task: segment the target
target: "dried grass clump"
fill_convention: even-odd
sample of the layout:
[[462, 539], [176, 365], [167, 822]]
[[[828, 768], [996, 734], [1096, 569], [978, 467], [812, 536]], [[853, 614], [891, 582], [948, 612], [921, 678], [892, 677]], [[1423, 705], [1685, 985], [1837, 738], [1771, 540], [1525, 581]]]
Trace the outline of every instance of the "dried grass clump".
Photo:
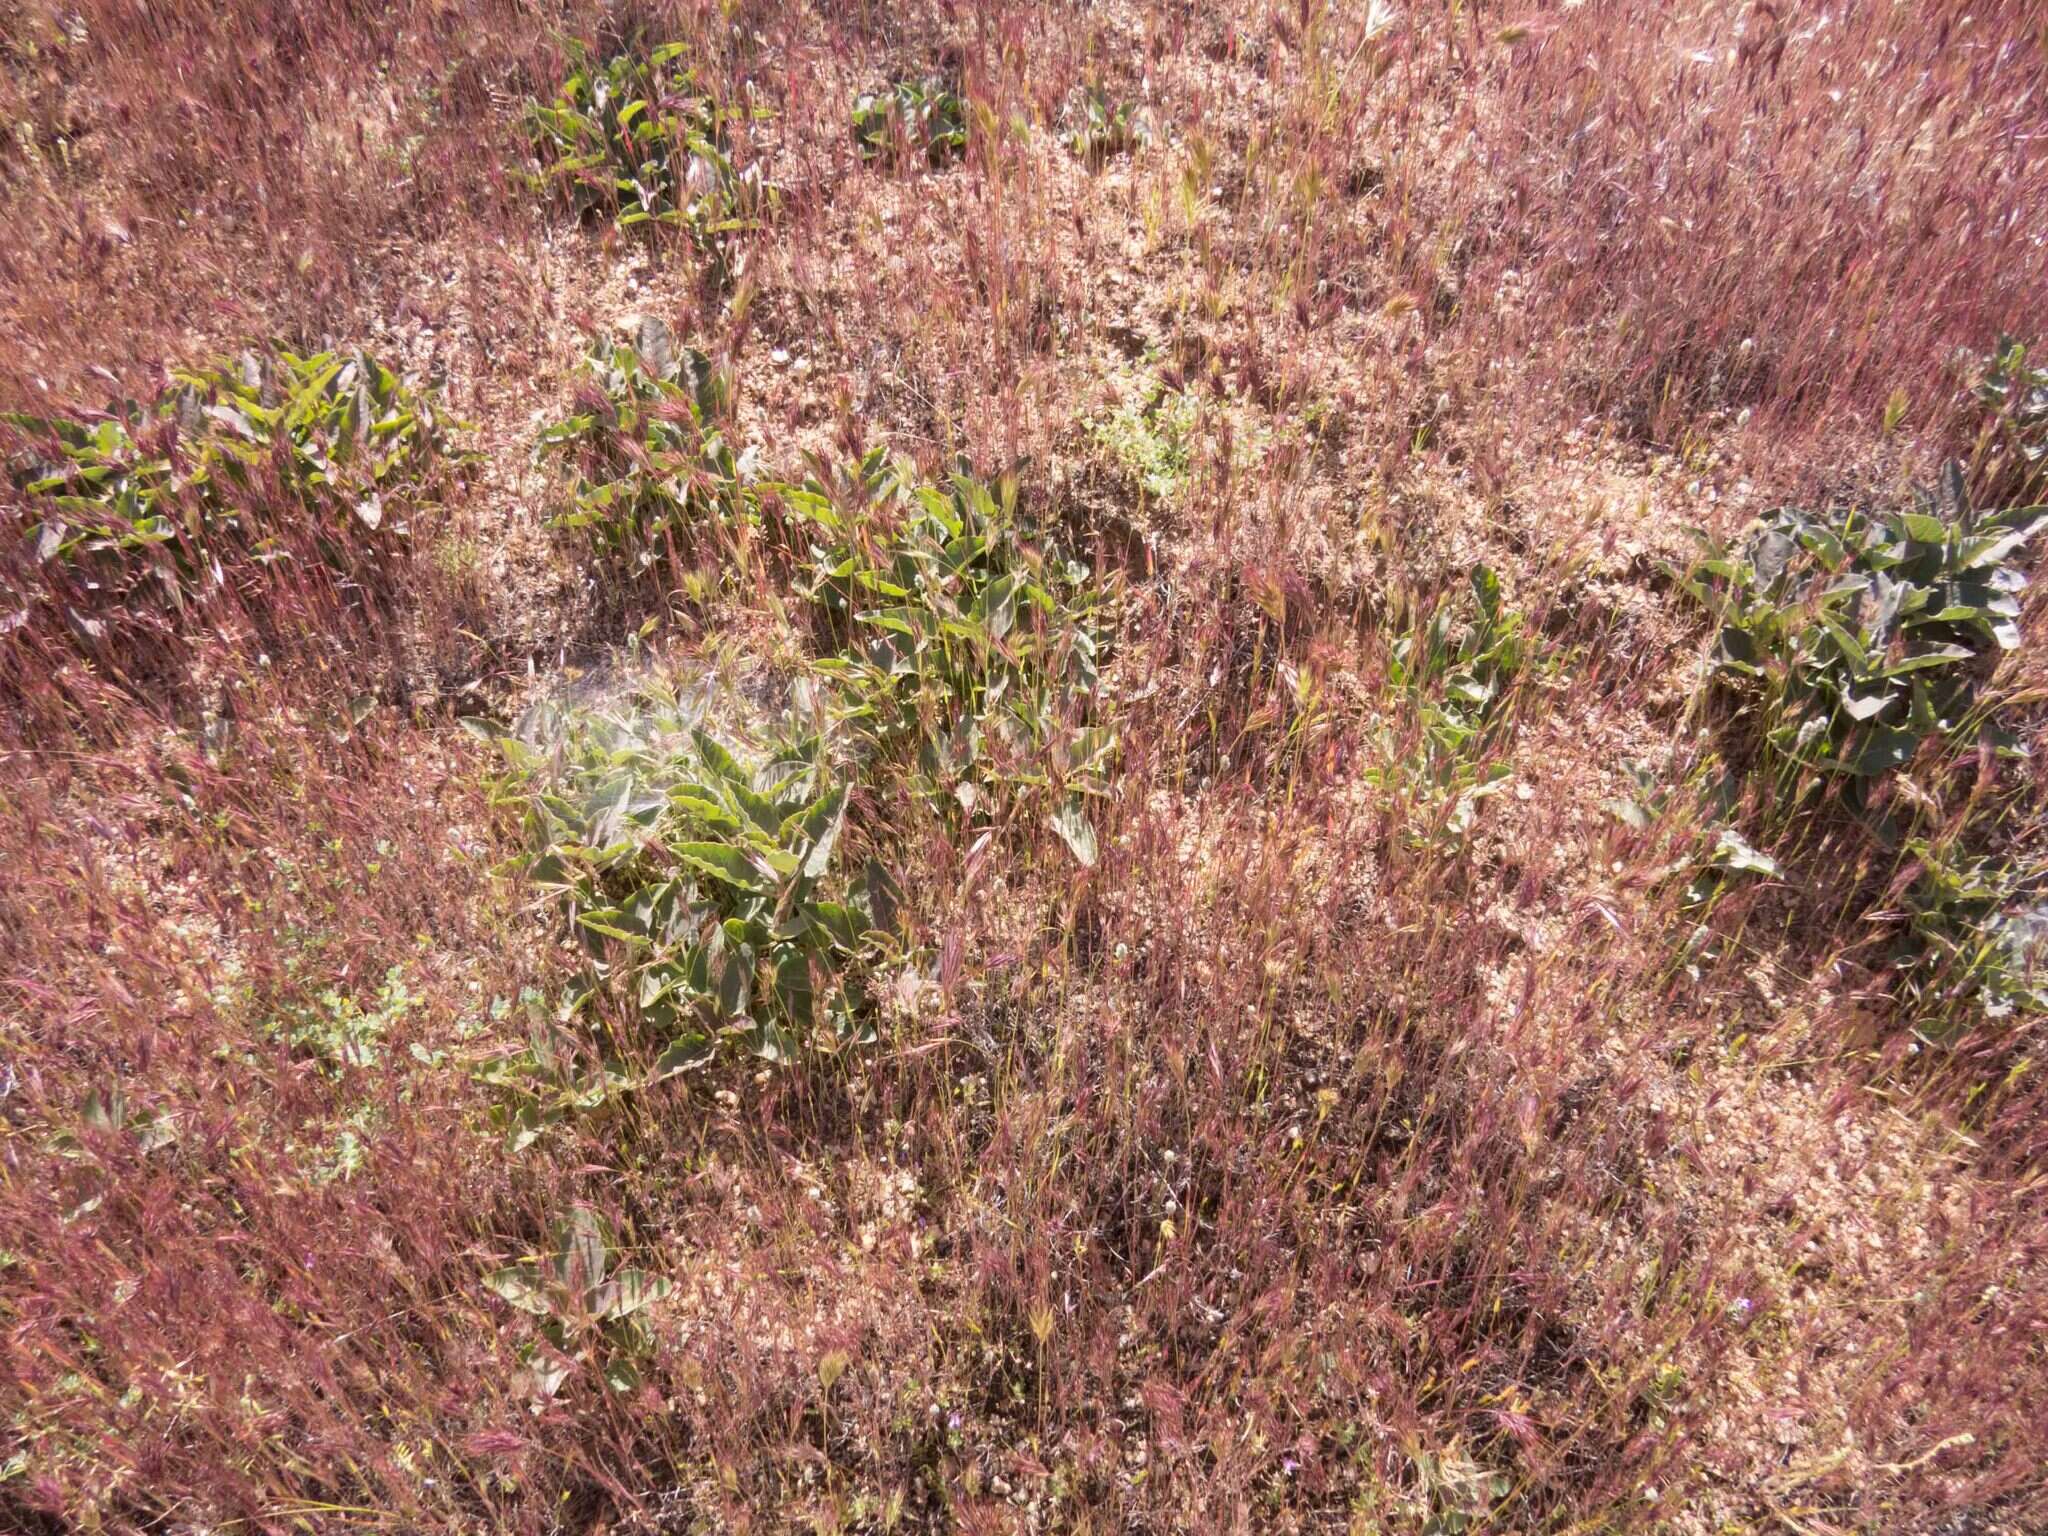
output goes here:
[[[262, 460], [233, 511], [261, 535], [179, 605], [43, 580], [31, 549], [1, 553], [0, 681], [0, 1527], [30, 1531], [1166, 1531], [2020, 1533], [2048, 1522], [2048, 1263], [2039, 1013], [2014, 1011], [1939, 1048], [1914, 1030], [1881, 957], [1912, 893], [1880, 817], [1908, 803], [1964, 857], [2026, 874], [2041, 849], [2042, 612], [2001, 574], [2017, 647], [1954, 659], [2029, 758], [1962, 746], [1781, 823], [1760, 774], [1717, 792], [1769, 732], [1735, 697], [1701, 708], [1707, 623], [1676, 587], [1697, 522], [1733, 548], [1769, 485], [1816, 478], [1872, 499], [1971, 433], [1952, 359], [2044, 314], [2039, 26], [2025, 7], [1542, 6], [1525, 16], [1328, 5], [573, 5], [510, 0], [152, 6], [19, 7], [0, 27], [0, 409], [89, 421], [112, 389], [152, 399], [166, 360], [370, 343], [475, 426], [402, 551], [322, 574], [318, 524]], [[531, 183], [528, 103], [554, 100], [574, 44], [597, 52], [673, 41], [778, 200], [720, 245], [566, 212]], [[946, 87], [945, 155], [862, 134], [855, 103], [927, 79]], [[669, 387], [593, 389], [578, 359], [662, 354]], [[771, 974], [792, 1030], [744, 1030], [723, 997]], [[955, 535], [940, 482], [964, 460], [975, 540]], [[1774, 595], [1791, 636], [1827, 610], [1797, 581]], [[2032, 405], [2007, 393], [2002, 475]], [[101, 601], [126, 644], [75, 628]]]

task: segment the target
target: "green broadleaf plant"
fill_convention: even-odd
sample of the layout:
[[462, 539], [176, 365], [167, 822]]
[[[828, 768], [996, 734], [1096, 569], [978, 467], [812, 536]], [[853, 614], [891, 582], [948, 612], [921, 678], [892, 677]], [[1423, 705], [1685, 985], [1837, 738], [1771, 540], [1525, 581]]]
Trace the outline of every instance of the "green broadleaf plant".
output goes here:
[[153, 407], [126, 401], [98, 418], [46, 418], [12, 412], [0, 418], [24, 439], [12, 469], [36, 562], [70, 569], [108, 601], [153, 597], [174, 607], [220, 582], [227, 563], [283, 559], [273, 485], [305, 514], [319, 558], [346, 574], [389, 556], [438, 488], [436, 470], [450, 458], [449, 428], [432, 392], [413, 387], [365, 351], [296, 354], [279, 347], [210, 369], [179, 369]]
[[1405, 709], [1381, 728], [1381, 760], [1367, 770], [1370, 779], [1403, 800], [1424, 806], [1432, 814], [1424, 838], [1462, 839], [1473, 828], [1481, 802], [1507, 788], [1511, 771], [1498, 752], [1512, 734], [1522, 688], [1536, 675], [1533, 652], [1521, 615], [1505, 605], [1498, 574], [1483, 565], [1472, 574], [1469, 617], [1449, 603], [1440, 603], [1426, 619], [1394, 642], [1388, 662], [1388, 680]]
[[[1948, 1040], [1967, 1025], [2048, 1011], [2048, 992], [2034, 980], [2035, 953], [2047, 930], [2039, 869], [2014, 856], [1973, 851], [1989, 839], [1989, 816], [1945, 817], [1940, 787], [1965, 756], [2016, 754], [1998, 718], [1999, 696], [1989, 685], [1998, 656], [2022, 645], [2020, 596], [2028, 583], [2019, 558], [2048, 513], [2037, 505], [1984, 510], [1972, 505], [1960, 464], [1945, 465], [1938, 489], [1916, 491], [1908, 506], [1886, 510], [1780, 511], [1736, 549], [1699, 534], [1703, 555], [1679, 581], [1719, 625], [1705, 680], [1753, 735], [1750, 766], [1763, 790], [1755, 820], [1761, 853], [1727, 827], [1693, 890], [1696, 906], [1706, 905], [1734, 872], [1798, 879], [1792, 854], [1814, 839], [1807, 816], [1823, 788], [1831, 788], [1877, 842], [1909, 862], [1894, 882], [1895, 898], [1866, 914], [1890, 945], [1887, 963], [1910, 1026], [1925, 1040]], [[1741, 780], [1731, 778], [1720, 793], [1732, 805]]]
[[529, 1394], [540, 1404], [556, 1396], [579, 1365], [593, 1364], [612, 1391], [631, 1392], [640, 1382], [639, 1364], [652, 1350], [653, 1340], [642, 1314], [672, 1292], [673, 1281], [642, 1269], [614, 1264], [615, 1243], [607, 1221], [591, 1206], [578, 1202], [557, 1229], [551, 1252], [493, 1270], [483, 1278], [486, 1288], [513, 1307], [538, 1319], [540, 1339], [520, 1346], [521, 1371]]
[[939, 76], [902, 80], [883, 91], [858, 96], [850, 113], [855, 140], [863, 159], [885, 158], [905, 150], [920, 153], [933, 168], [964, 154], [968, 140], [968, 111], [964, 99]]
[[838, 717], [861, 745], [871, 772], [900, 774], [916, 796], [963, 825], [986, 821], [1028, 799], [1047, 818], [1082, 864], [1092, 863], [1095, 851], [1084, 802], [1104, 795], [1117, 741], [1098, 679], [1108, 598], [1085, 566], [1064, 558], [1050, 538], [1024, 524], [1015, 480], [1005, 477], [991, 486], [962, 469], [943, 487], [917, 484], [877, 450], [834, 485], [821, 465], [805, 485], [772, 488], [814, 534], [801, 591], [811, 601], [836, 652], [816, 664], [832, 683]]
[[687, 47], [671, 42], [642, 55], [626, 52], [599, 61], [582, 45], [572, 45], [572, 71], [551, 103], [529, 102], [525, 126], [535, 158], [534, 182], [580, 218], [611, 217], [619, 228], [675, 228], [686, 232], [722, 277], [731, 275], [735, 236], [761, 226], [771, 214], [777, 197], [756, 166], [735, 166], [729, 128], [740, 115], [713, 102], [683, 60]]
[[567, 462], [572, 472], [572, 505], [553, 519], [553, 527], [582, 532], [599, 556], [641, 571], [710, 530], [733, 527], [755, 516], [755, 497], [722, 429], [731, 409], [731, 378], [697, 350], [677, 346], [665, 325], [650, 316], [638, 322], [632, 342], [598, 343], [589, 354], [575, 414], [542, 429], [536, 451]]
[[690, 1069], [735, 1046], [773, 1062], [792, 1062], [870, 1043], [876, 1030], [863, 986], [866, 970], [898, 947], [887, 927], [892, 881], [872, 861], [857, 879], [847, 875], [839, 852], [848, 785], [833, 776], [822, 738], [789, 730], [756, 743], [735, 731], [722, 740], [701, 725], [698, 711], [668, 686], [650, 681], [616, 706], [590, 710], [541, 709], [503, 747], [527, 806], [530, 877], [555, 895], [598, 983], [649, 1030], [656, 1077]]
[[1738, 551], [1700, 534], [1702, 556], [1680, 582], [1715, 618], [1719, 627], [1709, 673], [1760, 726], [1764, 766], [1775, 778], [1774, 814], [1780, 819], [1828, 779], [1850, 780], [1845, 792], [1860, 803], [1866, 784], [1907, 765], [1926, 742], [1958, 743], [1990, 729], [1980, 696], [1987, 657], [2019, 646], [2019, 594], [2027, 584], [2016, 557], [2048, 512], [2038, 506], [1979, 511], [1968, 500], [1960, 467], [1950, 464], [1937, 491], [1918, 491], [1910, 507], [1885, 512], [1781, 510]]

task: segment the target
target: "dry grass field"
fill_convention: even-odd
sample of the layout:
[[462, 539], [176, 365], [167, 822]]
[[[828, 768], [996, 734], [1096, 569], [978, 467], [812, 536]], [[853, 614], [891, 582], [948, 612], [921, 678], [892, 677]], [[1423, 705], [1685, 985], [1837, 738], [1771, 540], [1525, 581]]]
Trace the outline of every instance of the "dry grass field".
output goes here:
[[1677, 0], [1677, 4], [966, 0], [16, 0], [0, 21], [0, 1529], [30, 1533], [1342, 1532], [1388, 1536], [2016, 1536], [2048, 1527], [2048, 1212], [2048, 617], [2027, 581], [2048, 499], [2048, 25], [2028, 0]]

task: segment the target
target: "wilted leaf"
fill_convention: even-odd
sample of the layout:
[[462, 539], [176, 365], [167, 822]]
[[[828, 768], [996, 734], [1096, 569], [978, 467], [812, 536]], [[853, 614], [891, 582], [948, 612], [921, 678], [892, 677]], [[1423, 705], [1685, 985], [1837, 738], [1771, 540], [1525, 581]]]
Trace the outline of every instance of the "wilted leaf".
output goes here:
[[537, 1315], [546, 1315], [550, 1310], [550, 1303], [538, 1269], [529, 1264], [498, 1269], [484, 1276], [485, 1286], [515, 1308]]
[[561, 1236], [561, 1247], [556, 1259], [558, 1280], [572, 1292], [586, 1294], [604, 1279], [608, 1262], [609, 1236], [605, 1221], [591, 1205], [579, 1202], [573, 1208]]
[[817, 1371], [821, 1386], [828, 1395], [838, 1379], [843, 1375], [849, 1364], [849, 1358], [844, 1351], [834, 1350], [825, 1353], [818, 1362]]
[[1083, 868], [1093, 868], [1097, 861], [1097, 846], [1095, 832], [1079, 801], [1070, 799], [1051, 814], [1050, 823]]
[[1772, 878], [1781, 878], [1782, 872], [1776, 861], [1752, 847], [1739, 833], [1730, 828], [1722, 828], [1718, 834], [1714, 860], [1723, 867], [1732, 871], [1755, 873]]
[[622, 1268], [609, 1280], [595, 1287], [590, 1294], [588, 1309], [594, 1319], [608, 1321], [623, 1319], [668, 1296], [673, 1290], [672, 1280], [635, 1268]]

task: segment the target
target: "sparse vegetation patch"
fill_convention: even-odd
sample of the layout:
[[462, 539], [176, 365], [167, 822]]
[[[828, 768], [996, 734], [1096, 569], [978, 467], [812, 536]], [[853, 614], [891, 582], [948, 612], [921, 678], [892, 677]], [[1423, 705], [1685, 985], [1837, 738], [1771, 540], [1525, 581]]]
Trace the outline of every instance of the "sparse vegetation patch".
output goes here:
[[1237, 1536], [2028, 1536], [2048, 1530], [2048, 1075], [2048, 615], [2034, 577], [2047, 460], [2048, 142], [2039, 0], [1492, 7], [1227, 0], [823, 5], [782, 0], [36, 0], [0, 9], [0, 1329], [0, 1531], [36, 1536], [712, 1536]]

